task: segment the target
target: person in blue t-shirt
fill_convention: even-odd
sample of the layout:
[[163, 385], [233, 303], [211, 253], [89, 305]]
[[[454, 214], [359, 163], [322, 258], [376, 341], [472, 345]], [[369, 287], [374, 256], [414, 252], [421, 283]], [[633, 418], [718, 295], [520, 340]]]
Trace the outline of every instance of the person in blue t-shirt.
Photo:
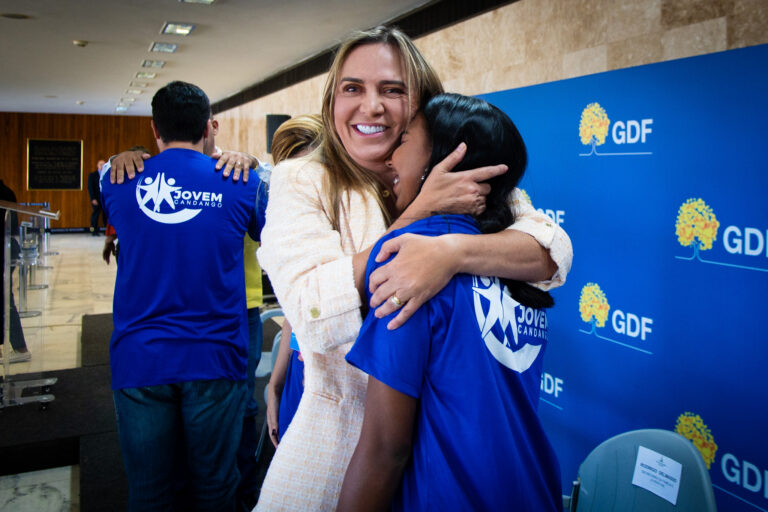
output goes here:
[[[110, 345], [110, 360], [120, 442], [129, 485], [129, 510], [169, 510], [192, 502], [195, 510], [233, 510], [239, 477], [236, 459], [247, 395], [246, 375], [248, 342], [242, 244], [246, 233], [258, 240], [263, 220], [259, 182], [227, 181], [214, 172], [216, 161], [203, 153], [213, 135], [208, 97], [196, 85], [173, 81], [156, 93], [152, 101], [152, 126], [160, 153], [146, 161], [143, 175], [128, 184], [116, 185], [102, 178], [102, 202], [121, 239], [121, 257], [117, 272], [113, 309], [114, 329]], [[184, 497], [175, 495], [180, 481], [186, 480]]]
[[[496, 278], [459, 274], [404, 325], [388, 331], [389, 317], [379, 318], [370, 310], [346, 361], [370, 375], [361, 435], [344, 480], [338, 510], [484, 510], [547, 511], [561, 510], [561, 491], [558, 461], [537, 417], [542, 360], [547, 339], [547, 317], [543, 308], [554, 304], [549, 294], [524, 283]], [[406, 232], [435, 237], [449, 232], [470, 235], [499, 232], [514, 222], [508, 201], [528, 162], [524, 143], [513, 122], [502, 111], [480, 99], [445, 93], [434, 98], [413, 118], [389, 162], [395, 173], [396, 208], [401, 211], [416, 197], [426, 172], [463, 141], [467, 144], [467, 155], [455, 171], [501, 162], [508, 166], [508, 172], [487, 182], [491, 187], [484, 212], [474, 218], [466, 215], [433, 215], [387, 235], [376, 245]], [[381, 264], [371, 257], [366, 268], [366, 279]]]

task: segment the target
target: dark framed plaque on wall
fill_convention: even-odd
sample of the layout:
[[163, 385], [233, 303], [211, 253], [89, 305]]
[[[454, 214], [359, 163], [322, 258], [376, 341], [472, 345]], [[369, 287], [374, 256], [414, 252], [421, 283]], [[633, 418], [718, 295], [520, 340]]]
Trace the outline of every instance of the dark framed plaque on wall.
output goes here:
[[27, 190], [82, 190], [82, 182], [83, 140], [76, 140], [27, 139]]

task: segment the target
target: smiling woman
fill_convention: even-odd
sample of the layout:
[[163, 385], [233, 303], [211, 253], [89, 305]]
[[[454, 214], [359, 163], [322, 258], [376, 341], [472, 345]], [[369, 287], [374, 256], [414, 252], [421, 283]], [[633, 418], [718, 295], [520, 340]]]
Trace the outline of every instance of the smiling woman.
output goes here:
[[342, 68], [334, 105], [334, 116], [335, 128], [341, 142], [351, 158], [360, 165], [372, 171], [386, 172], [385, 160], [405, 129], [412, 107], [409, 103], [406, 85], [401, 78], [404, 74], [399, 55], [388, 44], [372, 44], [359, 47], [350, 53]]
[[[437, 211], [464, 214], [482, 213], [490, 186], [483, 182], [506, 171], [505, 164], [458, 172], [448, 172], [464, 157], [464, 143], [433, 168], [420, 193], [396, 219], [392, 190], [395, 176], [386, 162], [414, 114], [432, 97], [443, 92], [439, 79], [410, 39], [399, 30], [381, 27], [371, 31], [354, 33], [340, 46], [328, 76], [322, 103], [323, 145], [309, 156], [279, 164], [272, 173], [269, 204], [258, 257], [296, 334], [305, 363], [305, 391], [294, 419], [282, 438], [263, 485], [257, 510], [335, 510], [343, 477], [360, 433], [367, 377], [343, 360], [361, 329], [365, 266], [374, 243], [385, 233]], [[377, 278], [388, 302], [376, 311], [401, 308], [397, 319], [402, 322], [444, 286], [457, 271], [535, 281], [544, 288], [561, 285], [570, 267], [571, 249], [567, 234], [529, 206], [515, 205], [517, 220], [512, 229], [488, 235], [457, 235], [389, 240], [403, 244], [399, 255], [379, 271], [394, 268], [393, 277]]]

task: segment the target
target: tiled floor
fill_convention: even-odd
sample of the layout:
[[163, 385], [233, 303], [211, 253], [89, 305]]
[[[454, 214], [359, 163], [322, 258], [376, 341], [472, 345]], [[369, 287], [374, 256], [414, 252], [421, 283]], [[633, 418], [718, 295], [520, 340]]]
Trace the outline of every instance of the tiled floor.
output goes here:
[[[48, 289], [27, 291], [26, 310], [40, 311], [41, 315], [21, 319], [26, 341], [31, 356], [31, 361], [10, 365], [10, 374], [73, 368], [80, 365], [80, 339], [82, 315], [111, 312], [114, 283], [116, 272], [114, 261], [108, 266], [101, 259], [104, 237], [93, 237], [88, 234], [51, 234], [49, 250], [59, 253], [42, 257], [40, 264], [52, 268], [36, 270], [33, 284], [47, 283]], [[79, 511], [79, 489], [78, 467], [74, 466], [0, 477], [0, 512], [72, 512]], [[19, 308], [19, 289], [13, 291]], [[18, 286], [18, 271], [14, 275], [14, 284]], [[8, 353], [11, 347], [3, 347], [3, 354]]]

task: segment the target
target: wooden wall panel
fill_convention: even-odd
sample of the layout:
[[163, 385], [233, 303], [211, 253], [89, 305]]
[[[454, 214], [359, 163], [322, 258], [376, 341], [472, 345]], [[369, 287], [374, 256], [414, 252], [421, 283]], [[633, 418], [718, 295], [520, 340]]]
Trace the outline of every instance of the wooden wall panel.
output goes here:
[[[87, 175], [94, 170], [99, 159], [105, 159], [134, 145], [142, 144], [153, 152], [157, 151], [151, 129], [149, 117], [48, 114], [0, 112], [0, 179], [14, 191], [19, 202], [49, 202], [54, 210], [61, 210], [60, 220], [51, 222], [52, 228], [85, 228], [89, 226], [91, 209], [87, 188]], [[28, 191], [26, 180], [26, 142], [28, 138], [59, 139], [83, 139], [83, 185], [81, 191]]]

